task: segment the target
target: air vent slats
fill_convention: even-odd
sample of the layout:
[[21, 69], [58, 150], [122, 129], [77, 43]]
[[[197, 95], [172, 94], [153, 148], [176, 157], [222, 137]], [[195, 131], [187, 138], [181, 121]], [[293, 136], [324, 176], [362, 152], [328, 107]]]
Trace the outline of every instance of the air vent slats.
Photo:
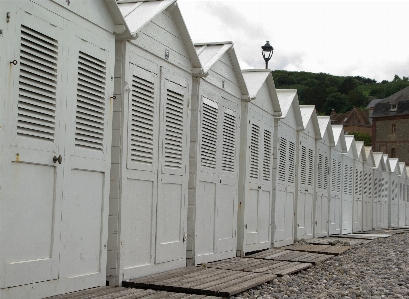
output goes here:
[[259, 154], [260, 132], [260, 128], [257, 124], [252, 124], [251, 126], [251, 130], [250, 151], [250, 165], [249, 170], [250, 178], [258, 179], [259, 177]]
[[[76, 119], [75, 144], [76, 146], [95, 150], [103, 150], [105, 114], [105, 76], [106, 70], [104, 62], [83, 52], [79, 53], [78, 73], [77, 96]], [[93, 72], [89, 71], [92, 68]]]
[[224, 112], [223, 125], [223, 133], [222, 156], [222, 171], [233, 172], [235, 171], [235, 157], [236, 153], [235, 148], [236, 124], [236, 116], [233, 111], [228, 110]]
[[202, 136], [200, 152], [201, 152], [201, 166], [216, 169], [216, 157], [217, 135], [217, 127], [218, 109], [218, 105], [214, 102], [208, 99], [203, 98], [202, 119]]

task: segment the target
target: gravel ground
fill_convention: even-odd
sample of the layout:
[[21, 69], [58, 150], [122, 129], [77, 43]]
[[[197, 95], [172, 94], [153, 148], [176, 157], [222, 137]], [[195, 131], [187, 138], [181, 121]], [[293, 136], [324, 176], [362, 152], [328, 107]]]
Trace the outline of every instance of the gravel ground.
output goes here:
[[353, 247], [345, 253], [332, 259], [295, 274], [278, 278], [273, 281], [254, 288], [235, 296], [235, 298], [339, 298], [409, 298], [409, 233], [397, 234], [387, 238], [379, 238], [369, 243]]

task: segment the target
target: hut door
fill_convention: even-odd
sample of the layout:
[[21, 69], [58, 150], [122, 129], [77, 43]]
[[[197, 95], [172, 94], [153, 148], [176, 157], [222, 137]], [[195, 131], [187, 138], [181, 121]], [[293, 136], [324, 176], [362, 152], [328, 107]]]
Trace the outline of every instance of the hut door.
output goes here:
[[353, 220], [353, 232], [357, 232], [362, 231], [362, 204], [363, 206], [362, 197], [362, 162], [358, 160], [358, 161], [354, 162], [356, 163], [354, 178], [354, 195]]
[[158, 186], [156, 229], [156, 263], [160, 263], [182, 259], [186, 257], [187, 219], [187, 214], [188, 152], [187, 136], [189, 127], [188, 98], [188, 88], [186, 80], [164, 69], [162, 76], [162, 82], [160, 118], [159, 147], [159, 163]]
[[68, 78], [72, 81], [70, 85], [74, 87], [67, 90], [67, 107], [66, 140], [65, 155], [63, 163], [64, 167], [64, 190], [63, 194], [61, 240], [64, 249], [60, 257], [62, 265], [62, 276], [83, 282], [87, 280], [92, 281], [97, 277], [101, 281], [105, 280], [106, 241], [103, 239], [107, 229], [107, 220], [104, 216], [108, 208], [108, 181], [105, 177], [109, 171], [107, 164], [107, 150], [111, 146], [108, 131], [108, 126], [111, 115], [108, 91], [110, 82], [107, 78], [110, 73], [107, 63], [109, 56], [108, 49], [102, 44], [98, 47], [83, 39], [73, 36], [71, 51], [78, 58], [67, 65], [70, 74], [77, 74]]
[[[405, 199], [406, 201], [405, 206], [406, 204], [406, 224], [404, 225], [409, 226], [409, 184], [407, 183], [405, 183], [406, 195]], [[409, 179], [406, 180], [409, 181]]]
[[[398, 226], [400, 227], [405, 226], [406, 211], [405, 210], [405, 192], [404, 183], [402, 183], [406, 180], [402, 178], [399, 178], [400, 182], [399, 183], [399, 224]], [[403, 177], [404, 177], [403, 173], [402, 176]]]
[[327, 150], [320, 144], [321, 147], [319, 151], [318, 157], [317, 180], [317, 189], [316, 212], [315, 222], [316, 230], [316, 236], [322, 236], [327, 234], [328, 214], [328, 204], [329, 172], [329, 162]]
[[[56, 280], [59, 276], [59, 264], [61, 209], [63, 181], [65, 125], [63, 120], [65, 113], [65, 99], [62, 87], [62, 61], [60, 39], [62, 32], [59, 28], [18, 9], [15, 20], [22, 22], [16, 26], [15, 43], [7, 46], [15, 50], [12, 59], [16, 59], [16, 65], [10, 63], [10, 78], [8, 98], [6, 109], [9, 115], [10, 129], [6, 131], [11, 138], [11, 147], [8, 152], [7, 163], [2, 170], [7, 174], [8, 183], [3, 184], [1, 204], [0, 225], [2, 229], [0, 239], [0, 247], [2, 251], [0, 259], [0, 288], [10, 287], [49, 280]], [[61, 154], [62, 166], [58, 161]]]
[[281, 129], [283, 130], [287, 129], [288, 131], [282, 133], [278, 143], [278, 160], [276, 185], [277, 191], [276, 190], [275, 213], [275, 227], [274, 238], [275, 245], [283, 245], [292, 243], [293, 237], [294, 217], [295, 171], [295, 142], [291, 135], [290, 127], [280, 123]]
[[250, 108], [249, 111], [249, 123], [248, 127], [249, 145], [249, 155], [248, 200], [246, 201], [245, 210], [246, 245], [259, 244], [270, 241], [270, 215], [271, 211], [270, 207], [272, 190], [271, 186], [271, 163], [272, 159], [271, 155], [272, 129], [273, 119], [269, 118]]
[[221, 252], [234, 251], [237, 245], [237, 198], [238, 200], [237, 187], [238, 170], [237, 159], [237, 148], [239, 148], [238, 139], [238, 129], [239, 120], [238, 113], [239, 109], [238, 105], [225, 99], [221, 103], [221, 117], [222, 123], [219, 127], [218, 134], [219, 145], [215, 145], [220, 149], [218, 152], [219, 156], [218, 161], [221, 161], [221, 165], [218, 165], [218, 182], [216, 182], [216, 207], [215, 236], [216, 252]]
[[333, 152], [331, 156], [332, 156], [331, 169], [331, 182], [329, 215], [329, 234], [338, 234], [340, 231], [340, 226], [341, 204], [341, 180], [343, 179], [341, 175], [342, 167], [342, 162], [339, 160], [343, 157], [337, 152]]

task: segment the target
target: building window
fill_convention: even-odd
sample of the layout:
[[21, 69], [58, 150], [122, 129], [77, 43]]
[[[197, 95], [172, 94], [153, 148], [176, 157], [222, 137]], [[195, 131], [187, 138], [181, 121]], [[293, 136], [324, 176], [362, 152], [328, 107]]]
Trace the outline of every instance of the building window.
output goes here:
[[395, 134], [396, 132], [396, 124], [392, 124], [391, 127], [391, 134]]
[[397, 104], [391, 104], [390, 111], [396, 111], [397, 109]]
[[390, 156], [391, 158], [395, 158], [396, 156], [396, 149], [395, 148], [391, 148]]

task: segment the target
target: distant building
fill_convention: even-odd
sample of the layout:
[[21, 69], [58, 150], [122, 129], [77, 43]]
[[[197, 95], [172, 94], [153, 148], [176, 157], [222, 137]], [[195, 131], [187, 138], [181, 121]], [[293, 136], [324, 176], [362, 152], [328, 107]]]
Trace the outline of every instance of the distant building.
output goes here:
[[405, 161], [408, 166], [409, 162], [409, 87], [407, 87], [384, 99], [375, 105], [372, 116], [372, 133], [372, 146], [374, 151], [379, 151], [389, 155], [389, 157], [398, 157], [400, 161]]
[[354, 132], [359, 132], [366, 133], [372, 136], [372, 127], [369, 118], [369, 114], [368, 110], [364, 109], [357, 108], [353, 108], [353, 109], [347, 112], [343, 113], [336, 113], [333, 109], [330, 116], [332, 126], [333, 125], [343, 125], [343, 129], [346, 134]]
[[369, 115], [369, 120], [372, 126], [372, 117], [371, 119], [373, 112], [374, 108], [376, 104], [383, 100], [384, 99], [377, 99], [373, 97], [370, 97], [370, 101], [366, 108], [367, 108]]

